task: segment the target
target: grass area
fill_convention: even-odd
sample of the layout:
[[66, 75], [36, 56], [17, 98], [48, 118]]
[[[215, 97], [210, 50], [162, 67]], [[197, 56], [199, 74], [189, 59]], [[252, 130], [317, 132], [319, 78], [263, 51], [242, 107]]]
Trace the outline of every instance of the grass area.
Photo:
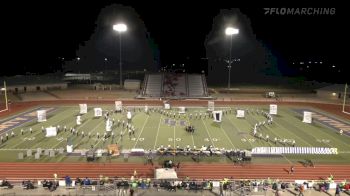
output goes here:
[[[48, 114], [46, 122], [38, 123], [36, 118], [29, 122], [20, 125], [12, 130], [16, 136], [0, 144], [0, 161], [47, 162], [66, 162], [85, 161], [85, 158], [77, 157], [67, 157], [63, 155], [56, 155], [55, 159], [44, 155], [39, 161], [31, 157], [21, 160], [17, 160], [18, 151], [26, 153], [26, 149], [51, 149], [66, 148], [67, 139], [71, 140], [75, 149], [89, 149], [93, 144], [94, 148], [105, 149], [108, 144], [117, 143], [121, 150], [135, 148], [156, 149], [161, 145], [166, 146], [170, 145], [184, 147], [188, 145], [198, 147], [211, 145], [218, 148], [233, 149], [245, 149], [249, 150], [255, 147], [276, 146], [283, 146], [279, 143], [267, 142], [254, 137], [252, 131], [253, 124], [263, 121], [267, 121], [265, 117], [254, 111], [258, 109], [268, 111], [268, 106], [231, 106], [232, 112], [224, 115], [222, 123], [215, 123], [211, 118], [195, 118], [195, 114], [206, 114], [206, 108], [188, 108], [185, 115], [175, 118], [176, 126], [165, 124], [165, 119], [173, 119], [157, 112], [152, 112], [148, 115], [143, 110], [131, 109], [133, 114], [132, 123], [136, 129], [135, 134], [130, 137], [125, 129], [115, 124], [112, 128], [115, 136], [104, 141], [96, 136], [97, 132], [101, 137], [105, 131], [105, 121], [103, 117], [98, 118], [94, 117], [93, 106], [89, 105], [88, 113], [82, 116], [82, 125], [76, 125], [76, 116], [79, 111], [79, 107], [65, 106], [58, 106], [54, 112]], [[347, 149], [350, 149], [349, 137], [341, 136], [334, 130], [318, 122], [307, 124], [301, 122], [301, 115], [295, 112], [293, 107], [279, 106], [278, 113], [274, 118], [272, 125], [264, 126], [259, 130], [264, 136], [268, 134], [271, 138], [292, 139], [296, 141], [296, 146], [309, 147], [333, 147], [338, 148], [339, 155], [289, 155], [281, 157], [267, 158], [253, 158], [253, 163], [288, 163], [311, 159], [316, 163], [350, 163], [350, 155]], [[40, 127], [57, 126], [62, 127], [67, 126], [67, 132], [62, 131], [55, 137], [46, 138]], [[245, 118], [236, 118], [234, 111], [236, 107], [248, 109], [255, 112], [247, 113]], [[211, 157], [202, 157], [201, 162], [231, 162], [227, 158]], [[110, 118], [116, 121], [126, 121], [126, 113], [111, 113]], [[197, 130], [192, 134], [185, 131], [185, 127], [180, 125], [179, 121], [183, 121], [194, 126]], [[109, 159], [104, 157], [98, 161], [105, 162], [125, 162], [122, 157]], [[130, 157], [128, 162], [144, 162], [144, 157]], [[110, 111], [114, 110], [114, 105], [104, 105], [101, 109]], [[73, 126], [79, 132], [79, 136], [74, 135], [68, 130]], [[191, 161], [190, 157], [181, 157], [174, 157], [179, 161]], [[123, 138], [119, 137], [121, 131], [125, 132]], [[165, 157], [158, 157], [156, 161], [161, 161]], [[176, 109], [169, 111], [178, 115]], [[29, 128], [33, 128], [33, 133], [29, 133]], [[26, 132], [21, 136], [21, 128]], [[81, 135], [84, 130], [85, 138]], [[87, 136], [90, 131], [91, 139]]]

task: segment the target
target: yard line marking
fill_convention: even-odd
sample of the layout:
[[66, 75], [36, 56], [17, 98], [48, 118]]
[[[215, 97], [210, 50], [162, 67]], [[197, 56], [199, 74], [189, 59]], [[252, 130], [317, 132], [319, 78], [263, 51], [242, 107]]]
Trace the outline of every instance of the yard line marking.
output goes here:
[[155, 148], [157, 144], [157, 141], [160, 128], [162, 118], [162, 114], [160, 117], [160, 119], [157, 131], [155, 143], [153, 148], [154, 150], [157, 148]]
[[[271, 139], [269, 140], [271, 140], [273, 136], [278, 137], [280, 136], [274, 132], [272, 128], [271, 129], [268, 125], [261, 128], [262, 129], [264, 128], [270, 131], [272, 133], [269, 135]], [[256, 117], [251, 116], [252, 119], [258, 121], [256, 122], [261, 122], [255, 118]], [[271, 146], [272, 143], [268, 142], [265, 143], [267, 143]], [[261, 140], [257, 140], [259, 141], [263, 141], [265, 139], [259, 139]], [[259, 131], [260, 133], [263, 131]], [[275, 144], [274, 146], [276, 146]]]
[[[191, 131], [191, 135], [193, 146], [195, 146], [193, 134]], [[190, 122], [187, 114], [186, 117], [186, 121], [188, 124], [189, 126]]]
[[[296, 128], [304, 132], [305, 134], [310, 136], [316, 140], [318, 139], [314, 136], [315, 135], [309, 134], [310, 133], [304, 131], [301, 129], [297, 127]], [[339, 140], [335, 138], [331, 135], [326, 134], [328, 135], [326, 136], [329, 136], [333, 138], [334, 140], [339, 141]], [[333, 145], [326, 143], [326, 145], [330, 147], [335, 147]], [[325, 125], [323, 123], [317, 122], [315, 122], [320, 124], [321, 125]], [[283, 111], [281, 112], [287, 113], [288, 116], [288, 113]], [[345, 143], [343, 143], [346, 145], [349, 145]]]
[[202, 118], [201, 121], [202, 121], [204, 125], [208, 135], [214, 148], [215, 148], [215, 146], [212, 139], [210, 135], [207, 127], [204, 121], [203, 120]]
[[[274, 121], [273, 120], [273, 124], [275, 124], [281, 128], [287, 131], [288, 131], [289, 136], [290, 135], [293, 135], [297, 137], [298, 138], [303, 141], [303, 143], [307, 144], [308, 146], [312, 147], [312, 145], [304, 140], [304, 139], [301, 138], [296, 134], [289, 129], [283, 126], [279, 123], [277, 123], [278, 118], [276, 117]], [[279, 135], [274, 132], [273, 129], [272, 129], [268, 126], [266, 126], [264, 127], [271, 131], [274, 135], [279, 136]], [[255, 119], [254, 116], [253, 118]]]
[[[34, 137], [38, 136], [38, 139], [40, 135], [43, 134], [40, 129], [40, 132], [34, 133], [35, 131], [32, 132], [35, 134], [30, 134]], [[58, 121], [53, 121], [56, 123], [50, 123], [53, 124], [57, 124], [66, 120], [68, 118], [64, 118], [63, 121], [60, 117], [59, 119], [56, 120]], [[14, 148], [21, 145], [27, 141], [22, 141], [18, 143], [15, 145], [11, 147]], [[37, 124], [32, 127], [43, 125], [42, 126], [49, 124], [49, 121], [47, 121], [40, 124], [41, 125]], [[64, 114], [70, 110], [68, 110], [64, 111], [63, 109], [63, 112], [60, 114], [59, 114], [55, 116], [60, 116]], [[43, 144], [40, 142], [38, 143], [37, 143], [30, 147], [32, 147], [32, 148], [40, 144]], [[23, 127], [26, 123], [22, 126]]]
[[133, 148], [135, 148], [143, 131], [146, 124], [147, 124], [149, 117], [149, 115], [147, 115], [147, 117], [144, 123], [140, 133], [138, 136], [138, 137]]
[[[323, 123], [318, 120], [316, 120], [312, 123], [315, 123], [324, 127], [330, 128], [331, 129], [336, 130], [335, 128]], [[334, 140], [339, 141], [343, 144], [348, 145], [346, 146], [350, 146], [350, 145], [343, 141], [334, 137], [333, 135], [327, 132], [325, 133], [323, 133], [330, 137], [332, 137]], [[295, 111], [292, 110], [292, 112], [297, 114], [300, 115], [300, 114]], [[343, 134], [343, 136], [348, 137], [350, 137], [349, 135], [345, 134]], [[310, 135], [313, 137], [316, 139], [318, 139], [313, 136], [314, 135]], [[322, 114], [326, 116], [327, 117], [328, 117], [330, 116], [327, 116], [325, 115], [327, 114]], [[334, 117], [332, 116], [331, 116], [332, 119]], [[317, 112], [319, 112], [318, 110]], [[286, 111], [285, 113], [287, 113]], [[339, 120], [338, 118], [337, 120]], [[311, 134], [307, 134], [309, 135]], [[331, 147], [333, 147], [332, 145]]]
[[[227, 118], [232, 125], [237, 131], [238, 133], [239, 131], [237, 127], [236, 127], [230, 118], [225, 116], [225, 118]], [[247, 140], [251, 146], [252, 147], [253, 147], [251, 143], [245, 136], [242, 136], [246, 139], [247, 139]], [[221, 125], [220, 127], [224, 132], [227, 137], [228, 137], [226, 133], [227, 132], [223, 130], [225, 129], [222, 129]], [[235, 147], [229, 137], [230, 144], [231, 143], [232, 144], [234, 148], [235, 148]]]
[[[93, 119], [91, 118], [87, 120], [82, 123], [76, 130], [77, 131], [83, 127], [90, 121]], [[54, 145], [55, 148], [57, 146], [64, 141], [66, 140], [63, 140]], [[67, 133], [63, 133], [66, 134], [68, 133], [69, 134], [65, 137], [68, 137], [70, 132], [67, 130]], [[74, 119], [73, 121], [68, 124], [74, 123]], [[70, 118], [69, 116], [68, 118]], [[74, 128], [74, 125], [73, 126]]]
[[[103, 121], [103, 120], [95, 126], [94, 129], [91, 130], [91, 132], [96, 129], [96, 127], [100, 125]], [[57, 146], [64, 141], [65, 141], [67, 140], [63, 140], [57, 143], [57, 144], [52, 147], [53, 148]], [[83, 125], [84, 125], [88, 124], [86, 123], [92, 120], [94, 118], [90, 118], [90, 119], [83, 123]], [[82, 140], [81, 138], [80, 142], [75, 145], [77, 147], [81, 144]], [[75, 130], [77, 131], [84, 126], [80, 126], [82, 127], [79, 127]], [[80, 137], [81, 136], [75, 136], [75, 137], [74, 139], [73, 137], [73, 140], [76, 139], [76, 137]], [[71, 132], [67, 132], [68, 134]]]
[[[99, 124], [95, 126], [94, 129], [91, 130], [93, 131], [98, 127], [99, 127], [102, 122], [104, 122], [104, 120], [103, 120], [99, 123], [97, 123]], [[99, 141], [92, 147], [95, 148], [101, 141], [103, 136], [102, 135], [100, 140], [99, 138]], [[81, 143], [80, 141], [79, 145]]]
[[[274, 123], [280, 127], [286, 130], [290, 133], [295, 136], [301, 140], [306, 144], [311, 147], [313, 146], [311, 144], [307, 142], [296, 134], [295, 134], [291, 131], [283, 126], [281, 124], [277, 123], [277, 119], [272, 122]], [[271, 130], [270, 128], [271, 132], [274, 132]]]
[[221, 130], [227, 138], [231, 144], [234, 149], [236, 149], [236, 148], [229, 137], [226, 132], [222, 127], [220, 124], [220, 128]]
[[174, 140], [173, 138], [174, 144], [174, 149], [176, 147], [176, 143], [175, 139], [176, 141], [175, 132], [175, 125], [174, 128]]

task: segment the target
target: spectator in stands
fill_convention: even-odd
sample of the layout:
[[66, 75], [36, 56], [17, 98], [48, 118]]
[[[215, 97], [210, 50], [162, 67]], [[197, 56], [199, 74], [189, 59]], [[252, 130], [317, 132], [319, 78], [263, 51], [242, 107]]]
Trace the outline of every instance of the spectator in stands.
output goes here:
[[72, 182], [71, 178], [67, 175], [65, 178], [66, 187], [67, 186], [71, 186]]
[[91, 185], [91, 182], [89, 178], [87, 176], [83, 181], [83, 185]]
[[224, 196], [223, 191], [223, 184], [224, 183], [220, 182], [220, 188], [219, 186], [220, 190], [219, 188], [220, 192], [220, 196]]
[[44, 188], [49, 188], [47, 189], [52, 190], [52, 188], [54, 185], [55, 184], [51, 181], [44, 180], [42, 183]]
[[337, 184], [335, 192], [335, 196], [340, 196], [340, 190], [341, 192], [339, 185]]
[[78, 176], [75, 181], [75, 184], [77, 185], [79, 185], [77, 184], [82, 185], [82, 181]]
[[4, 187], [13, 188], [13, 185], [9, 184], [11, 183], [9, 182], [5, 179], [1, 181], [3, 182], [0, 184], [0, 187]]
[[34, 189], [34, 187], [33, 183], [29, 180], [25, 181], [22, 181], [22, 187], [25, 189]]
[[304, 186], [302, 183], [299, 187], [299, 192], [298, 196], [305, 196], [303, 194], [304, 190]]
[[54, 177], [54, 181], [57, 182], [58, 180], [58, 176], [55, 172], [53, 175]]

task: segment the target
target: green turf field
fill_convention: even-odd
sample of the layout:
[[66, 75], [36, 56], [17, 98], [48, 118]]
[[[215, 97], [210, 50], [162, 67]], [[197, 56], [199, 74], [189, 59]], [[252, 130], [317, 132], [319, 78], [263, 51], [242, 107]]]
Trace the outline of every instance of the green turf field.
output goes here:
[[[283, 146], [281, 143], [267, 142], [263, 139], [258, 139], [252, 135], [252, 129], [255, 123], [267, 121], [265, 117], [261, 114], [256, 112], [257, 109], [261, 110], [268, 111], [268, 106], [264, 107], [260, 106], [231, 106], [232, 112], [224, 115], [222, 123], [216, 123], [209, 117], [203, 118], [207, 108], [187, 108], [186, 115], [178, 116], [176, 109], [168, 111], [176, 114], [176, 126], [165, 124], [165, 119], [174, 119], [154, 111], [146, 114], [143, 108], [134, 111], [133, 107], [128, 108], [133, 112], [132, 124], [136, 128], [135, 135], [130, 137], [125, 129], [121, 126], [117, 127], [117, 120], [126, 121], [126, 113], [111, 113], [110, 119], [115, 119], [115, 123], [112, 128], [115, 138], [109, 137], [105, 142], [101, 138], [97, 139], [97, 132], [101, 136], [105, 133], [105, 121], [104, 117], [94, 118], [93, 106], [89, 104], [89, 109], [87, 114], [82, 115], [82, 125], [76, 125], [76, 115], [79, 114], [79, 107], [67, 106], [57, 106], [54, 112], [47, 114], [47, 121], [40, 123], [36, 122], [36, 118], [11, 130], [15, 133], [15, 137], [9, 137], [9, 140], [2, 142], [0, 148], [0, 161], [16, 160], [17, 153], [29, 149], [34, 149], [38, 148], [47, 149], [51, 149], [66, 148], [67, 138], [71, 140], [75, 150], [84, 149], [89, 149], [92, 144], [95, 149], [106, 149], [107, 145], [113, 143], [117, 143], [122, 151], [123, 149], [142, 148], [146, 150], [151, 149], [156, 149], [161, 145], [166, 146], [170, 145], [184, 147], [188, 145], [198, 147], [211, 145], [218, 148], [233, 149], [245, 149], [249, 150], [255, 147], [274, 146]], [[346, 163], [350, 162], [350, 141], [348, 136], [341, 136], [331, 128], [317, 122], [310, 124], [301, 123], [301, 115], [295, 112], [292, 107], [283, 106], [279, 106], [278, 111], [278, 115], [274, 117], [272, 125], [266, 125], [259, 129], [257, 133], [262, 133], [264, 137], [269, 134], [271, 140], [276, 137], [279, 139], [288, 139], [296, 141], [296, 146], [309, 147], [331, 147], [338, 148], [339, 155], [316, 155], [308, 156], [319, 162], [325, 162]], [[67, 126], [67, 132], [62, 131], [55, 137], [46, 138], [40, 127], [57, 126], [58, 124], [61, 128]], [[236, 107], [247, 109], [254, 112], [249, 112], [243, 119], [237, 119], [234, 111]], [[282, 159], [287, 162], [308, 159], [307, 155], [288, 155]], [[183, 121], [194, 126], [196, 130], [192, 135], [185, 131], [185, 127], [180, 125], [179, 121]], [[114, 109], [114, 105], [104, 105], [101, 109], [111, 111]], [[69, 131], [70, 127], [74, 127], [79, 132], [78, 136], [74, 135]], [[263, 162], [274, 162], [274, 159], [264, 158], [259, 159]], [[202, 113], [202, 118], [195, 118], [195, 114]], [[59, 157], [60, 160], [69, 160], [70, 158]], [[29, 133], [29, 128], [33, 128], [33, 133]], [[124, 137], [120, 136], [121, 131], [124, 131]], [[85, 134], [83, 138], [81, 134], [83, 130]], [[91, 139], [87, 136], [90, 131]], [[226, 106], [223, 110], [230, 110]], [[25, 131], [21, 136], [21, 129]], [[189, 114], [193, 114], [190, 120]], [[50, 160], [46, 156], [45, 160]], [[323, 114], [331, 115], [323, 112]]]

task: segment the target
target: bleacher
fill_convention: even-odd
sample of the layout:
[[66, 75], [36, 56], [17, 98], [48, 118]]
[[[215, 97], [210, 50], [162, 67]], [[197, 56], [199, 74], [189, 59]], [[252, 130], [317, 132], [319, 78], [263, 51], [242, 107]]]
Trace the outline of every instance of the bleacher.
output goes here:
[[188, 82], [189, 93], [189, 97], [203, 97], [207, 96], [205, 92], [206, 92], [205, 87], [206, 85], [203, 83], [206, 81], [203, 81], [202, 76], [203, 75], [197, 74], [190, 74], [189, 76], [188, 74], [188, 78], [189, 84]]
[[161, 74], [148, 74], [147, 76], [146, 74], [147, 80], [147, 81], [144, 87], [144, 96], [149, 97], [160, 97], [161, 95], [162, 87], [163, 81], [162, 83], [163, 77], [163, 75]]
[[163, 73], [161, 74], [149, 74], [145, 76], [144, 85], [143, 89], [139, 97], [145, 98], [146, 97], [156, 97], [177, 98], [208, 98], [207, 88], [206, 83], [205, 76], [200, 74], [193, 74], [171, 73]]
[[163, 92], [163, 96], [168, 97], [185, 97], [187, 96], [186, 81], [186, 75], [184, 74], [170, 74], [168, 73], [164, 75]]

